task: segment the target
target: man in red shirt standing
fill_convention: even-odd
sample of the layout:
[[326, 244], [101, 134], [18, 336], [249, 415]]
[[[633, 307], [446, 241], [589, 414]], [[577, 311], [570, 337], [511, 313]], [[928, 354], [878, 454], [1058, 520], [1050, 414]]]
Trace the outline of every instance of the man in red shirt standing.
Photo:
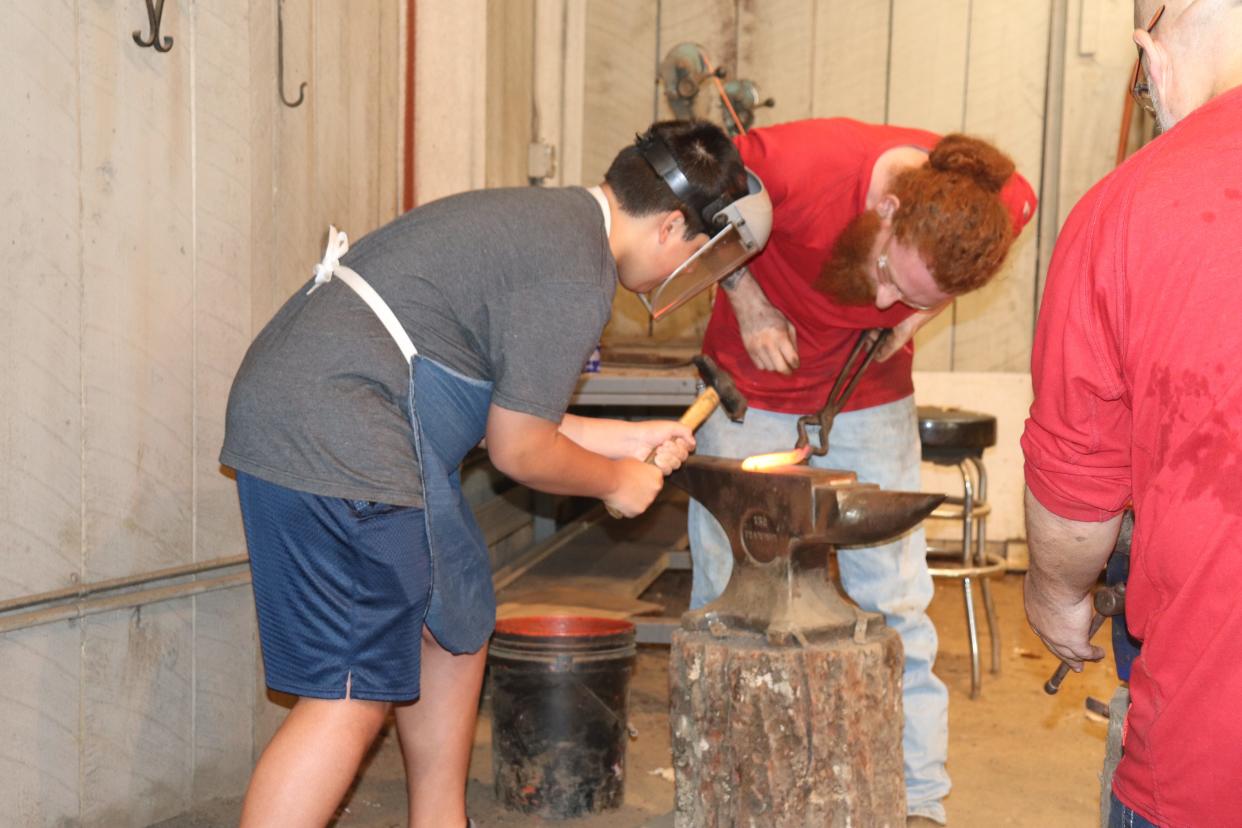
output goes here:
[[1051, 651], [1075, 667], [1104, 655], [1087, 641], [1092, 589], [1115, 542], [1123, 508], [1132, 500], [1135, 517], [1125, 621], [1143, 647], [1132, 667], [1124, 752], [1113, 782], [1112, 825], [1242, 826], [1242, 658], [1242, 384], [1237, 380], [1242, 331], [1233, 311], [1242, 303], [1242, 6], [1238, 0], [1182, 0], [1161, 5], [1141, 0], [1135, 6], [1142, 71], [1136, 79], [1136, 97], [1155, 112], [1165, 132], [1093, 188], [1070, 214], [1058, 241], [1039, 318], [1032, 366], [1035, 398], [1026, 428], [1027, 529], [1032, 562], [1024, 590], [1028, 620]]
[[[1016, 233], [1034, 212], [1035, 196], [1005, 155], [980, 140], [840, 119], [816, 119], [751, 130], [736, 142], [745, 164], [762, 179], [773, 203], [773, 229], [765, 251], [727, 281], [709, 323], [703, 347], [733, 378], [750, 405], [744, 424], [734, 424], [718, 411], [697, 433], [699, 452], [729, 458], [788, 449], [796, 442], [798, 416], [817, 413], [861, 330], [883, 326], [894, 330], [834, 424], [827, 456], [812, 459], [812, 465], [855, 470], [860, 480], [891, 489], [919, 490], [920, 450], [912, 384], [912, 334], [958, 295], [983, 285], [999, 268]], [[867, 611], [881, 612], [901, 636], [905, 651], [903, 741], [908, 810], [912, 817], [945, 823], [943, 800], [950, 787], [947, 771], [947, 689], [931, 672], [938, 642], [925, 610], [934, 591], [925, 560], [926, 546], [921, 529], [883, 547], [839, 551], [842, 582], [849, 596]], [[689, 524], [693, 561], [692, 607], [702, 606], [721, 594], [731, 574], [732, 551], [717, 521], [697, 503], [691, 504]]]

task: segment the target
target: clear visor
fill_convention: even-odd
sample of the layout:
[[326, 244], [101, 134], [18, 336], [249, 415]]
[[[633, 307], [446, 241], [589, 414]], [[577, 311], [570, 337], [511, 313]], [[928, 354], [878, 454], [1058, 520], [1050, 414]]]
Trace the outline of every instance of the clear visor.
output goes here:
[[648, 293], [638, 295], [656, 321], [680, 307], [706, 288], [733, 272], [754, 254], [754, 248], [746, 246], [736, 225], [730, 223], [686, 261], [657, 287]]
[[731, 203], [712, 217], [715, 222], [726, 221], [725, 226], [703, 247], [681, 265], [656, 288], [640, 297], [656, 321], [680, 307], [706, 288], [735, 271], [764, 247], [771, 232], [772, 206], [762, 182], [749, 168], [747, 172], [748, 194]]

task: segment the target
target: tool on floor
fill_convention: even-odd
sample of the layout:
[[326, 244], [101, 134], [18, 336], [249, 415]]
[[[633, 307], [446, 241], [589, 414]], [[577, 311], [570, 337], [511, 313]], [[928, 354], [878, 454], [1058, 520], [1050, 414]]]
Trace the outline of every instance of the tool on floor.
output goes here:
[[[1089, 627], [1088, 641], [1092, 638], [1102, 625], [1106, 617], [1124, 614], [1125, 598], [1125, 583], [1112, 586], [1106, 586], [1097, 590], [1093, 597], [1094, 613]], [[1052, 676], [1044, 685], [1044, 691], [1050, 695], [1057, 694], [1061, 684], [1071, 669], [1069, 664], [1063, 661]]]
[[[830, 390], [826, 404], [817, 414], [800, 417], [797, 424], [798, 438], [795, 448], [800, 449], [809, 445], [808, 426], [819, 425], [819, 446], [811, 448], [811, 455], [826, 456], [829, 446], [829, 435], [835, 418], [845, 406], [864, 372], [874, 359], [883, 343], [891, 333], [891, 329], [876, 328], [862, 331]], [[854, 371], [854, 364], [862, 353], [861, 363]]]
[[[718, 406], [722, 407], [731, 420], [739, 423], [744, 419], [748, 405], [746, 399], [737, 388], [730, 375], [719, 367], [712, 358], [702, 353], [691, 358], [705, 387], [678, 420], [693, 432], [705, 421]], [[654, 463], [657, 450], [652, 450], [644, 462]], [[607, 511], [614, 519], [623, 516], [610, 506]]]

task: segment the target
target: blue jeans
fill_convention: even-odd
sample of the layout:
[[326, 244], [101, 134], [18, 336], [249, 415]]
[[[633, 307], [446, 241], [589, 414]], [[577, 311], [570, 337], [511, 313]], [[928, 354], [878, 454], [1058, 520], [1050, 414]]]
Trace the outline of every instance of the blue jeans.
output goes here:
[[[865, 610], [884, 613], [887, 624], [899, 633], [904, 647], [903, 703], [904, 711], [903, 746], [908, 812], [944, 822], [945, 814], [941, 799], [951, 790], [946, 768], [948, 733], [948, 695], [946, 687], [932, 672], [937, 648], [936, 630], [925, 612], [934, 591], [926, 560], [926, 540], [920, 527], [889, 544], [871, 548], [842, 549], [837, 552], [842, 583], [849, 597]], [[921, 452], [913, 397], [896, 402], [838, 415], [832, 430], [828, 455], [811, 458], [814, 467], [855, 470], [861, 482], [874, 483], [891, 490], [919, 491]], [[750, 408], [743, 423], [733, 423], [718, 409], [696, 434], [698, 454], [738, 458], [760, 453], [787, 450], [797, 441], [796, 416]], [[693, 563], [691, 608], [698, 608], [718, 597], [729, 581], [733, 560], [727, 537], [717, 521], [705, 508], [692, 500], [689, 513], [689, 533]], [[818, 428], [810, 429], [813, 443], [818, 440]]]
[[1160, 828], [1157, 824], [1150, 821], [1127, 806], [1119, 800], [1115, 793], [1112, 793], [1108, 828]]

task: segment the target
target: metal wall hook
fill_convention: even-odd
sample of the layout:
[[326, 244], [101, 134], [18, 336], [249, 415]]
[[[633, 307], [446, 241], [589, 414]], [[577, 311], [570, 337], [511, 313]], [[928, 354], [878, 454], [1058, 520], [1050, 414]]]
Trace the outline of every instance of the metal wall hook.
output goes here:
[[284, 87], [284, 53], [283, 46], [284, 42], [283, 29], [283, 0], [277, 0], [278, 15], [278, 88], [281, 101], [290, 108], [296, 108], [304, 102], [304, 93], [308, 82], [302, 82], [299, 87], [298, 97], [295, 101], [291, 101], [286, 97]]
[[163, 36], [161, 45], [160, 28], [165, 0], [146, 0], [149, 23], [151, 32], [148, 40], [142, 39], [140, 30], [133, 31], [132, 35], [135, 42], [142, 47], [151, 47], [162, 53], [170, 51], [174, 42], [172, 36]]

